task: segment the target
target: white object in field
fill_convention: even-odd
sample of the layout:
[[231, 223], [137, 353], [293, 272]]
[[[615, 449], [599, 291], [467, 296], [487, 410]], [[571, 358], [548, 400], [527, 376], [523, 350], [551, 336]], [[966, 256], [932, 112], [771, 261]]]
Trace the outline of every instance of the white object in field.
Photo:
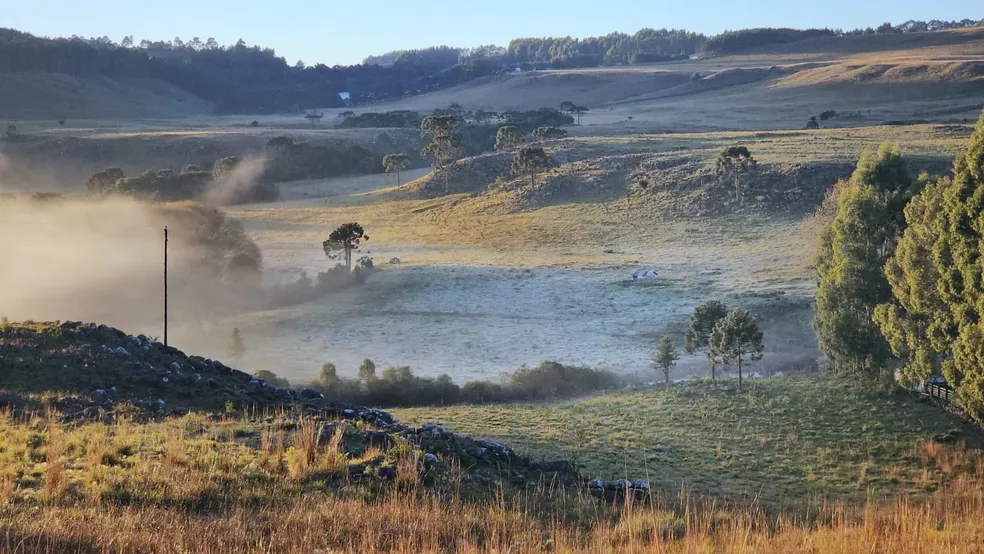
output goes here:
[[349, 101], [351, 97], [350, 93], [348, 92], [340, 92], [338, 94], [341, 100], [345, 101]]
[[646, 269], [642, 270], [639, 270], [631, 274], [632, 279], [645, 279], [657, 277], [658, 273], [650, 269]]

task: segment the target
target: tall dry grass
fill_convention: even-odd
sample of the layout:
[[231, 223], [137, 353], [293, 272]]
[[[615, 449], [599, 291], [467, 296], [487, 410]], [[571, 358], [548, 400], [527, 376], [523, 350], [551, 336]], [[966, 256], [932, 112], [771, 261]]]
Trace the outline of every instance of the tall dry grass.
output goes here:
[[0, 552], [28, 553], [94, 552], [212, 553], [413, 552], [631, 552], [751, 552], [776, 553], [799, 552], [980, 552], [984, 539], [984, 456], [975, 449], [926, 441], [918, 445], [912, 455], [927, 471], [947, 474], [948, 485], [924, 496], [884, 502], [872, 499], [862, 506], [804, 503], [803, 511], [770, 513], [754, 503], [728, 504], [680, 495], [603, 503], [578, 490], [547, 483], [519, 491], [501, 489], [483, 497], [463, 491], [462, 468], [456, 468], [452, 485], [436, 492], [421, 485], [415, 453], [407, 447], [387, 453], [397, 464], [397, 484], [376, 488], [348, 483], [346, 467], [383, 454], [374, 448], [351, 460], [345, 453], [345, 427], [340, 425], [329, 432], [313, 421], [301, 421], [288, 440], [295, 455], [283, 464], [283, 433], [268, 424], [257, 425], [255, 445], [224, 440], [222, 432], [187, 434], [188, 427], [201, 422], [184, 420], [142, 425], [124, 424], [66, 427], [39, 416], [0, 427]]

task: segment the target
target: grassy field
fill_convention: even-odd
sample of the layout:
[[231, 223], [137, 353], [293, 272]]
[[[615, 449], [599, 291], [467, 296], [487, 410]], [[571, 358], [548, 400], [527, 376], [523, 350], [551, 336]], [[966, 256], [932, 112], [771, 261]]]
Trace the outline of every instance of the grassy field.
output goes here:
[[610, 479], [648, 477], [653, 485], [668, 494], [682, 487], [717, 498], [747, 499], [755, 497], [770, 505], [801, 506], [806, 498], [818, 498], [857, 503], [869, 498], [926, 495], [949, 479], [946, 470], [923, 471], [923, 442], [933, 437], [978, 442], [976, 434], [964, 434], [959, 420], [908, 395], [864, 391], [851, 383], [820, 377], [787, 377], [746, 381], [746, 393], [737, 395], [736, 383], [689, 382], [646, 390], [611, 393], [565, 402], [404, 409], [396, 412], [404, 422], [439, 422], [458, 432], [509, 442], [529, 455], [578, 460], [586, 476]]
[[[635, 501], [609, 503], [592, 498], [585, 490], [541, 482], [520, 490], [491, 483], [483, 492], [464, 480], [465, 469], [451, 465], [449, 478], [428, 486], [410, 445], [350, 452], [344, 425], [326, 438], [312, 425], [278, 425], [258, 417], [207, 418], [200, 414], [140, 424], [122, 418], [113, 423], [62, 423], [58, 411], [30, 415], [0, 412], [0, 551], [21, 554], [31, 553], [380, 552], [768, 552], [976, 552], [984, 535], [984, 460], [978, 451], [918, 438], [953, 426], [939, 411], [904, 400], [855, 395], [850, 406], [826, 404], [832, 419], [840, 408], [845, 424], [812, 425], [794, 403], [820, 405], [807, 399], [832, 384], [815, 381], [777, 381], [772, 385], [791, 393], [786, 401], [762, 402], [766, 387], [756, 383], [743, 401], [721, 391], [717, 405], [703, 384], [673, 392], [645, 393], [657, 398], [687, 397], [688, 390], [706, 398], [700, 405], [721, 410], [718, 416], [696, 406], [691, 420], [705, 418], [720, 422], [709, 440], [691, 433], [692, 455], [706, 458], [707, 469], [694, 468], [697, 475], [720, 474], [722, 488], [755, 479], [733, 475], [740, 469], [758, 476], [760, 487], [743, 498], [702, 498], [698, 489], [655, 490]], [[814, 458], [821, 485], [845, 490], [848, 503], [800, 500], [795, 510], [776, 510], [763, 495], [778, 489], [801, 495], [805, 490], [783, 474]], [[365, 473], [359, 483], [347, 477], [355, 468], [379, 458], [397, 469], [391, 481]], [[883, 467], [898, 479], [891, 501], [865, 491]], [[554, 416], [529, 408], [525, 428], [512, 429], [511, 439], [558, 422]], [[665, 452], [649, 465], [654, 483], [680, 452], [668, 438]], [[735, 412], [751, 403], [762, 414], [747, 425], [735, 424]], [[626, 416], [659, 425], [641, 406]], [[624, 400], [624, 394], [584, 401], [585, 405]], [[760, 430], [771, 411], [772, 432]], [[855, 460], [882, 459], [855, 469]], [[635, 434], [622, 434], [620, 442], [631, 443]], [[823, 428], [824, 440], [808, 433]], [[827, 445], [814, 457], [812, 446]], [[576, 418], [584, 413], [565, 405]]]

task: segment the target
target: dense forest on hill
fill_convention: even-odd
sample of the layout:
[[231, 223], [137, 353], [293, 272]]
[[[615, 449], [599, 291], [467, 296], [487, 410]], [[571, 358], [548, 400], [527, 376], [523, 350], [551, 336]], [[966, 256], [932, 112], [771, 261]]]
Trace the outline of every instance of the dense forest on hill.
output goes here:
[[752, 29], [726, 32], [711, 38], [684, 30], [642, 29], [634, 34], [614, 33], [601, 37], [575, 38], [517, 38], [505, 48], [492, 45], [464, 49], [445, 46], [394, 52], [369, 57], [359, 66], [290, 65], [272, 49], [248, 45], [242, 40], [230, 46], [221, 46], [214, 40], [135, 41], [129, 36], [117, 43], [108, 38], [44, 38], [11, 29], [0, 28], [0, 74], [14, 72], [53, 72], [82, 77], [149, 78], [164, 80], [213, 103], [219, 113], [265, 113], [343, 106], [339, 93], [349, 92], [353, 103], [361, 104], [435, 90], [513, 70], [517, 66], [523, 69], [585, 67], [644, 63], [682, 58], [698, 52], [704, 55], [721, 55], [816, 37], [919, 32], [978, 26], [984, 22], [968, 19], [957, 21], [910, 21], [897, 25], [886, 23], [878, 27], [848, 31], [824, 29]]

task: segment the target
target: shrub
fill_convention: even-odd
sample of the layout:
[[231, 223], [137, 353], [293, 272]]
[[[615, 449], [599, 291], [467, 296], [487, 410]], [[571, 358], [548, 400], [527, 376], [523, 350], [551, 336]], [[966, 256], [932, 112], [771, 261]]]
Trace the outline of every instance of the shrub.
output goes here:
[[254, 373], [253, 376], [266, 382], [269, 386], [279, 388], [286, 388], [290, 386], [289, 381], [285, 378], [280, 377], [273, 372], [268, 370], [259, 370]]
[[[339, 377], [333, 365], [328, 369], [328, 376], [323, 374], [320, 381], [312, 385], [331, 399], [380, 407], [446, 405], [460, 403], [491, 403], [511, 401], [567, 398], [616, 387], [621, 383], [619, 377], [610, 371], [593, 369], [582, 366], [567, 366], [554, 362], [543, 362], [534, 368], [523, 367], [515, 372], [504, 374], [502, 383], [486, 381], [471, 381], [462, 386], [455, 384], [450, 376], [445, 374], [436, 378], [416, 375], [406, 366], [386, 368], [379, 377], [375, 377], [375, 365], [367, 359], [359, 371], [359, 378], [354, 379]], [[373, 372], [369, 372], [367, 362], [371, 365]]]

